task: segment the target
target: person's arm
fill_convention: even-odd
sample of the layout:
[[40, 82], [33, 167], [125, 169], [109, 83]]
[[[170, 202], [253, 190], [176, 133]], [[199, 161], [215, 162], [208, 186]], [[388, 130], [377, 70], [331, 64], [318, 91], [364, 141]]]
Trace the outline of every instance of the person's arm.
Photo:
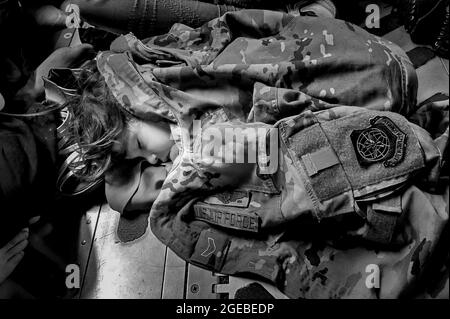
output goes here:
[[28, 224], [28, 220], [33, 216], [40, 215], [54, 194], [55, 187], [56, 143], [56, 123], [50, 115], [27, 121], [15, 118], [0, 116], [0, 204], [0, 246], [10, 239], [13, 235]]
[[39, 101], [42, 100], [44, 93], [44, 85], [43, 78], [46, 77], [51, 69], [56, 68], [71, 67], [78, 64], [89, 56], [93, 54], [93, 49], [91, 44], [83, 44], [73, 47], [66, 47], [57, 49], [45, 59], [31, 75], [24, 87], [19, 90], [10, 105], [6, 104], [6, 106], [12, 113], [21, 113], [26, 111], [30, 106]]
[[24, 255], [24, 250], [28, 244], [29, 228], [24, 228], [12, 239], [4, 246], [0, 248], [0, 288], [2, 285], [14, 270], [22, 259]]
[[110, 0], [102, 1], [72, 0], [67, 0], [61, 5], [61, 9], [70, 14], [80, 14], [82, 19], [100, 28], [111, 32], [124, 34], [128, 32], [132, 32], [140, 37], [146, 37], [167, 32], [176, 23], [181, 23], [193, 27], [198, 27], [207, 22], [229, 11], [233, 11], [238, 10], [234, 7], [229, 5], [218, 5], [201, 1], [183, 0], [145, 0], [137, 2], [133, 1], [114, 1]]
[[[56, 162], [57, 158], [56, 131], [56, 112], [41, 116], [37, 116], [24, 119], [0, 113], [0, 241], [0, 245], [10, 239], [14, 234], [26, 225], [29, 218], [39, 214], [39, 210], [48, 205], [47, 200], [51, 199], [55, 190]], [[52, 53], [36, 70], [25, 86], [18, 93], [15, 101], [6, 101], [6, 108], [1, 112], [16, 113], [24, 113], [33, 105], [40, 100], [44, 92], [42, 77], [47, 76], [51, 68], [68, 67], [78, 62], [88, 54], [92, 47], [88, 45], [81, 45], [73, 48], [61, 48]]]

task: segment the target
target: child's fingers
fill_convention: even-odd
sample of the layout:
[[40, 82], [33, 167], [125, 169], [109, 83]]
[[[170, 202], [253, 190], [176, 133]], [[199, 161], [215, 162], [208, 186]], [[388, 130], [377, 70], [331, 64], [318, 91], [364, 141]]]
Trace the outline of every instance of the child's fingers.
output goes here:
[[7, 260], [11, 259], [16, 255], [21, 252], [26, 248], [28, 244], [28, 240], [24, 239], [26, 240], [23, 240], [17, 244], [5, 253], [5, 256]]
[[72, 52], [80, 54], [90, 50], [93, 50], [93, 46], [92, 45], [87, 43], [83, 43], [73, 47], [71, 47], [72, 51]]
[[69, 54], [74, 61], [73, 62], [90, 57], [95, 57], [95, 52], [93, 46], [90, 44], [81, 44], [76, 46], [68, 48], [69, 52]]
[[40, 220], [40, 216], [35, 216], [31, 218], [28, 222], [29, 225], [32, 225], [36, 223]]
[[0, 250], [1, 253], [6, 253], [11, 249], [21, 242], [27, 239], [29, 234], [29, 232], [28, 228], [25, 228], [18, 234], [9, 242], [2, 248]]
[[57, 50], [52, 53], [55, 57], [58, 56], [65, 61], [60, 61], [60, 63], [64, 64], [68, 64], [65, 66], [69, 66], [71, 65], [78, 60], [84, 58], [89, 55], [93, 55], [93, 57], [95, 53], [92, 45], [90, 44], [82, 44], [72, 47], [67, 47], [61, 48]]

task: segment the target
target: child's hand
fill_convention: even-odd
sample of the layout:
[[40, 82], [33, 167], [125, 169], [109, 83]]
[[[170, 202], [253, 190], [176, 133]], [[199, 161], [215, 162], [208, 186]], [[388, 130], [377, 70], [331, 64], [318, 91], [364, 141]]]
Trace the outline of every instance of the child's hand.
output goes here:
[[18, 234], [8, 243], [4, 247], [0, 248], [0, 285], [6, 280], [16, 267], [22, 259], [24, 255], [24, 251], [23, 251], [28, 244], [29, 229], [25, 228]]

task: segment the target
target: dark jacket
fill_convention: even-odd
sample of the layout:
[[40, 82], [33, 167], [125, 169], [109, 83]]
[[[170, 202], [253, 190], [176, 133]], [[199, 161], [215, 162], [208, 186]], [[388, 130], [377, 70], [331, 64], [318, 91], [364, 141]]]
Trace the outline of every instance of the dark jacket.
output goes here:
[[48, 115], [29, 119], [22, 119], [0, 115], [0, 241], [4, 242], [11, 239], [20, 229], [26, 226], [29, 218], [33, 216], [40, 215], [48, 208], [55, 192], [56, 160], [56, 121], [53, 113]]

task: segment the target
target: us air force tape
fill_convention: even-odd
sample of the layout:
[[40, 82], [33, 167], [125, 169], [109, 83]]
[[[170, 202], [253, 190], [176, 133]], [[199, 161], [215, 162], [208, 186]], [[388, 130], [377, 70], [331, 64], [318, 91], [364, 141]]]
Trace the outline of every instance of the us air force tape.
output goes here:
[[244, 210], [239, 210], [235, 207], [229, 207], [222, 205], [212, 205], [200, 202], [194, 205], [195, 219], [203, 221], [212, 224], [227, 228], [251, 232], [259, 232], [260, 222], [259, 218], [256, 214], [243, 211]]

